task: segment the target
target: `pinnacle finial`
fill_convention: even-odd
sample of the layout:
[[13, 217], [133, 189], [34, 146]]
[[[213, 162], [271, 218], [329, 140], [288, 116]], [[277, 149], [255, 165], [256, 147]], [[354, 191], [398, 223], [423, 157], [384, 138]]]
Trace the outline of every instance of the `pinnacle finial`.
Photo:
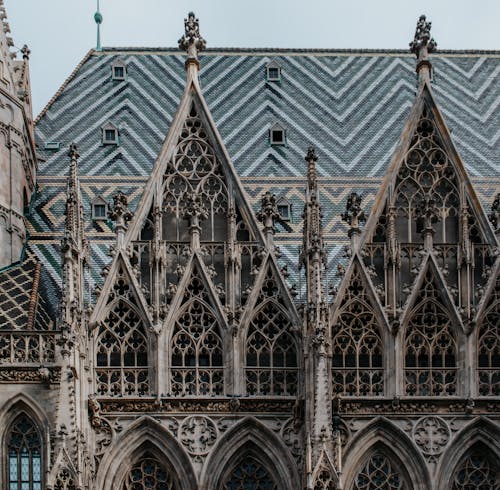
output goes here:
[[69, 157], [73, 160], [75, 160], [79, 158], [78, 149], [77, 151], [77, 146], [74, 142], [70, 144], [70, 148], [68, 154]]
[[313, 190], [316, 186], [317, 175], [315, 163], [318, 159], [314, 146], [310, 146], [307, 151], [305, 158], [304, 158], [308, 165], [307, 174], [308, 184], [309, 190]]
[[494, 228], [497, 232], [500, 232], [500, 193], [498, 193], [495, 198], [491, 206], [491, 212], [489, 216], [489, 219], [492, 224]]
[[366, 219], [364, 211], [361, 206], [362, 200], [362, 196], [353, 191], [348, 197], [345, 212], [340, 215], [343, 221], [347, 222], [350, 227], [348, 234], [349, 238], [354, 234], [359, 234], [360, 232], [359, 226], [361, 222], [365, 222]]
[[437, 46], [436, 41], [431, 37], [430, 32], [432, 23], [427, 21], [425, 15], [421, 15], [417, 23], [417, 24], [413, 41], [409, 44], [411, 52], [417, 56], [418, 61], [421, 61], [427, 58], [427, 54], [433, 53]]
[[186, 61], [186, 65], [192, 62], [199, 66], [198, 53], [206, 47], [206, 42], [201, 35], [199, 29], [199, 21], [193, 12], [189, 12], [188, 16], [185, 20], [185, 33], [179, 41], [179, 49], [187, 51], [188, 56]]

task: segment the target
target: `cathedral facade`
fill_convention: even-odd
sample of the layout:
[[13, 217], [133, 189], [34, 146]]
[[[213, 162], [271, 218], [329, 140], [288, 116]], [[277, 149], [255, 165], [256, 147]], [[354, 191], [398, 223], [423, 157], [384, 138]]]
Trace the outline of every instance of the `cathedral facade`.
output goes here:
[[438, 51], [424, 15], [419, 20], [409, 51], [266, 50], [206, 49], [195, 14], [189, 13], [178, 50], [117, 48], [91, 50], [34, 122], [31, 113], [28, 47], [22, 49], [23, 60], [12, 59], [4, 12], [0, 39], [0, 259], [0, 487], [11, 490], [459, 490], [500, 488], [500, 221], [499, 52]]

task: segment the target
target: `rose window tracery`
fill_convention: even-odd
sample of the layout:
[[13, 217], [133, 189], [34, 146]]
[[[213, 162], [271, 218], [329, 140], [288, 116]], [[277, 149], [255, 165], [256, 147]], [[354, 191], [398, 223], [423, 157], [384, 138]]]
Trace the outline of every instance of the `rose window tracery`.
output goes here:
[[195, 299], [190, 301], [176, 321], [171, 343], [172, 354], [171, 359], [171, 390], [174, 395], [222, 395], [224, 390], [223, 379], [223, 359], [222, 340], [217, 320], [214, 314], [204, 302]]
[[290, 321], [280, 307], [272, 301], [266, 301], [251, 320], [246, 341], [246, 383], [248, 395], [295, 395], [297, 391], [298, 372], [297, 349], [296, 342], [290, 331], [291, 327]]
[[378, 396], [383, 395], [384, 387], [383, 355], [383, 346], [379, 331], [378, 324], [373, 311], [368, 302], [359, 272], [355, 271], [346, 292], [346, 296], [341, 307], [341, 312], [333, 329], [333, 347], [332, 370], [333, 392], [348, 396]]
[[399, 472], [388, 458], [383, 454], [379, 452], [373, 454], [362, 469], [357, 475], [354, 483], [353, 490], [403, 490], [407, 488]]
[[100, 327], [96, 345], [96, 363], [97, 393], [101, 396], [138, 396], [147, 394], [149, 389], [148, 374], [148, 351], [145, 331], [143, 323], [135, 308], [126, 301], [120, 299], [112, 305], [106, 318]]
[[432, 276], [428, 271], [422, 290], [416, 303], [417, 305], [407, 327], [405, 339], [405, 394], [415, 396], [451, 396], [457, 393], [457, 347], [452, 328], [452, 322], [449, 314], [440, 304], [439, 295], [434, 284]]
[[224, 483], [223, 490], [276, 490], [278, 489], [277, 485], [269, 471], [258, 461], [254, 457], [248, 456], [241, 461], [231, 472]]
[[146, 456], [135, 464], [128, 473], [123, 484], [122, 490], [178, 490], [178, 486], [175, 481], [171, 469], [160, 463], [158, 459], [150, 456]]

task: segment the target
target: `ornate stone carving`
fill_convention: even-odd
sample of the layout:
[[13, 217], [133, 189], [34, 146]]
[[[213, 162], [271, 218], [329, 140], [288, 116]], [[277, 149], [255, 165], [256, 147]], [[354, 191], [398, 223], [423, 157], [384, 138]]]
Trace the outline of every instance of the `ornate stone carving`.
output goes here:
[[217, 440], [218, 434], [216, 426], [210, 418], [202, 416], [192, 416], [186, 418], [180, 426], [179, 435], [181, 442], [186, 448], [189, 453], [194, 456], [203, 456], [208, 453]]
[[350, 225], [349, 236], [350, 236], [355, 232], [359, 232], [359, 227], [360, 223], [366, 221], [364, 210], [361, 208], [362, 198], [360, 195], [353, 191], [348, 197], [346, 205], [346, 210], [341, 215], [342, 220], [346, 222]]
[[450, 438], [450, 430], [447, 424], [442, 418], [435, 416], [428, 416], [418, 420], [413, 429], [413, 438], [415, 442], [424, 454], [431, 456], [439, 455], [447, 444]]
[[495, 198], [492, 204], [491, 208], [491, 212], [489, 215], [489, 219], [493, 226], [496, 231], [500, 228], [500, 193], [498, 193]]
[[261, 208], [257, 216], [257, 217], [263, 224], [265, 234], [274, 234], [274, 223], [279, 217], [276, 201], [276, 196], [268, 191], [262, 196], [261, 203]]
[[206, 42], [201, 35], [199, 29], [199, 21], [193, 12], [189, 12], [188, 17], [184, 22], [185, 24], [185, 34], [178, 40], [179, 48], [180, 49], [188, 52], [188, 59], [193, 58], [191, 59], [198, 60], [198, 52], [206, 48]]
[[410, 51], [416, 55], [420, 60], [421, 56], [421, 51], [425, 48], [427, 49], [427, 53], [432, 53], [437, 48], [437, 44], [435, 40], [431, 37], [430, 33], [431, 27], [431, 22], [426, 21], [426, 15], [421, 15], [417, 23], [414, 39], [409, 45], [410, 47]]

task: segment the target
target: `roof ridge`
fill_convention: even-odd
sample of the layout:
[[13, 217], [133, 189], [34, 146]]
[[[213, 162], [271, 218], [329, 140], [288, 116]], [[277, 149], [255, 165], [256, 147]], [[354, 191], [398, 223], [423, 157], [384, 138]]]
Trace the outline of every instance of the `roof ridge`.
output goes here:
[[[373, 54], [406, 54], [413, 57], [413, 54], [407, 49], [381, 48], [295, 48], [245, 47], [241, 48], [237, 47], [211, 47], [204, 50], [199, 56], [205, 56], [209, 54], [224, 52], [231, 53], [241, 52], [252, 53], [319, 53], [358, 53], [362, 54], [366, 53]], [[97, 52], [93, 50], [95, 54], [106, 54], [106, 52], [129, 51], [153, 51], [178, 52], [181, 57], [182, 54], [177, 47], [169, 47], [123, 46], [121, 47], [117, 46], [115, 47], [103, 47], [101, 51]], [[486, 49], [436, 49], [433, 56], [447, 54], [479, 54], [500, 55], [500, 50], [494, 49], [490, 50]]]

